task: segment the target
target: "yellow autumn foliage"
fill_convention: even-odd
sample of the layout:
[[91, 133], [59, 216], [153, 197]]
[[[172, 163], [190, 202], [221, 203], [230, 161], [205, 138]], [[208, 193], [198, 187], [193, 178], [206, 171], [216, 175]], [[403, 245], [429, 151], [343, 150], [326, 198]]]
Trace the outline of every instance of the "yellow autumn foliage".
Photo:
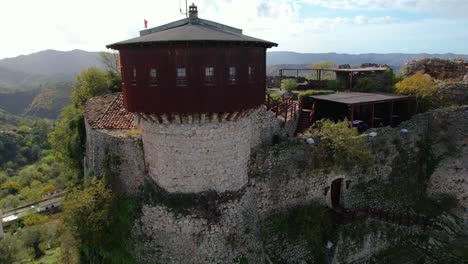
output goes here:
[[413, 95], [420, 97], [431, 97], [435, 95], [437, 91], [437, 87], [432, 79], [428, 76], [421, 73], [417, 73], [413, 75], [404, 79], [396, 84], [396, 90], [398, 94]]

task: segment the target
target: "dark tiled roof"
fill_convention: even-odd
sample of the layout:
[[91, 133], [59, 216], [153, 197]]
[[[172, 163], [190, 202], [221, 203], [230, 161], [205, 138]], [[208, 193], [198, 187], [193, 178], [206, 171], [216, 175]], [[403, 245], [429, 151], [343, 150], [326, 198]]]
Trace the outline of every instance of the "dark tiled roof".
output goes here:
[[242, 30], [214, 22], [198, 18], [187, 18], [154, 28], [141, 31], [139, 37], [107, 45], [108, 48], [115, 48], [135, 44], [142, 44], [170, 42], [195, 42], [200, 41], [207, 42], [244, 42], [255, 43], [262, 46], [268, 47], [279, 46], [275, 43], [241, 34]]
[[99, 129], [131, 129], [135, 127], [133, 120], [133, 114], [129, 112], [124, 108], [123, 103], [123, 97], [122, 93], [115, 93], [113, 94], [105, 95], [93, 98], [87, 101], [84, 108], [84, 113], [87, 121], [92, 128]]
[[312, 96], [311, 97], [316, 100], [322, 100], [329, 101], [346, 104], [351, 105], [356, 104], [373, 103], [390, 101], [407, 99], [411, 97], [407, 96], [390, 94], [366, 93], [354, 92], [338, 92], [333, 94]]

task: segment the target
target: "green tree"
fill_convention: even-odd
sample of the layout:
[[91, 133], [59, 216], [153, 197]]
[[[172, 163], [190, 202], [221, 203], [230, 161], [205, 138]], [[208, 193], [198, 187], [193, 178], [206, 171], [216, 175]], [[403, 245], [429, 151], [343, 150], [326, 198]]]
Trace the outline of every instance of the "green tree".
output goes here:
[[72, 87], [72, 91], [71, 98], [73, 103], [76, 107], [81, 108], [85, 103], [89, 99], [96, 96], [104, 94], [109, 92], [109, 83], [105, 73], [101, 70], [95, 67], [90, 67], [79, 74], [76, 78], [76, 82]]
[[[336, 68], [336, 64], [334, 62], [330, 61], [326, 61], [324, 62], [315, 63], [310, 65], [309, 64], [309, 68], [322, 69], [329, 69]], [[334, 72], [328, 71], [322, 71], [321, 78], [323, 80], [334, 80], [336, 79], [336, 75]], [[315, 71], [313, 71], [309, 77], [311, 79], [318, 79], [317, 72]]]
[[424, 75], [421, 73], [417, 73], [413, 75], [404, 79], [396, 84], [396, 89], [399, 94], [414, 95], [421, 97], [432, 97], [437, 92], [437, 88], [434, 82], [430, 76]]
[[354, 85], [354, 90], [360, 92], [374, 92], [376, 89], [376, 85], [375, 81], [367, 77], [360, 77], [356, 82], [355, 87]]
[[115, 73], [119, 73], [120, 71], [120, 64], [119, 53], [117, 52], [100, 52], [99, 54], [100, 60], [104, 65], [107, 71], [110, 71]]
[[366, 145], [365, 145], [356, 128], [350, 128], [347, 120], [336, 123], [330, 120], [321, 120], [317, 122], [315, 127], [306, 132], [306, 136], [320, 138], [316, 151], [313, 155], [312, 165], [314, 169], [322, 170], [326, 172], [333, 171], [341, 172], [342, 171], [348, 171], [356, 167], [366, 168], [369, 164], [370, 158], [370, 153]]
[[106, 71], [106, 77], [108, 81], [108, 87], [111, 92], [121, 92], [122, 90], [121, 68], [120, 64], [119, 53], [115, 52], [100, 52], [100, 58], [101, 62], [105, 65]]
[[0, 186], [0, 188], [3, 190], [7, 190], [10, 194], [14, 194], [18, 193], [18, 192], [21, 187], [21, 186], [18, 182], [12, 181], [8, 181], [4, 183]]
[[114, 93], [115, 92], [121, 92], [122, 90], [122, 81], [121, 77], [120, 72], [117, 73], [113, 71], [107, 71], [106, 76], [108, 83], [109, 90]]
[[281, 81], [281, 89], [287, 91], [289, 93], [290, 93], [298, 87], [298, 84], [296, 79], [284, 79], [282, 80]]
[[430, 76], [425, 75], [421, 73], [417, 73], [409, 77], [406, 77], [395, 85], [398, 94], [413, 95], [418, 98], [418, 103], [419, 109], [423, 111], [432, 108], [437, 107], [439, 99], [437, 95], [438, 88], [435, 83]]
[[[132, 199], [114, 194], [111, 191], [104, 183], [103, 180], [94, 180], [90, 186], [84, 190], [79, 190], [75, 189], [68, 194], [63, 204], [64, 209], [63, 214], [63, 218], [64, 228], [70, 232], [79, 245], [79, 250], [82, 257], [81, 261], [87, 263], [91, 258], [95, 260], [100, 258], [102, 263], [131, 263], [133, 257], [130, 243], [129, 242], [131, 226], [133, 225], [134, 214], [136, 207]], [[68, 243], [74, 239], [68, 238]]]
[[4, 239], [0, 239], [0, 263], [14, 263], [19, 260], [22, 259], [22, 256], [19, 256], [22, 248], [22, 242], [15, 237], [11, 236], [12, 235], [7, 234]]
[[83, 114], [81, 110], [73, 105], [66, 106], [61, 114], [61, 118], [57, 124], [55, 130], [49, 134], [49, 140], [55, 157], [66, 166], [69, 171], [75, 176], [82, 171], [82, 161], [84, 156], [85, 132]]

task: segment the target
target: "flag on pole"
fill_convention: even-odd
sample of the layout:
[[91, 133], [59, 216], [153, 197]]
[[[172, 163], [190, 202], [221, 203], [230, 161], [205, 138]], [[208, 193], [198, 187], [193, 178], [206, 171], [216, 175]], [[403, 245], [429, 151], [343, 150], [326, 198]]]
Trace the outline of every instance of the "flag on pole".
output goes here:
[[145, 18], [144, 20], [144, 28], [147, 28], [148, 24], [148, 22]]

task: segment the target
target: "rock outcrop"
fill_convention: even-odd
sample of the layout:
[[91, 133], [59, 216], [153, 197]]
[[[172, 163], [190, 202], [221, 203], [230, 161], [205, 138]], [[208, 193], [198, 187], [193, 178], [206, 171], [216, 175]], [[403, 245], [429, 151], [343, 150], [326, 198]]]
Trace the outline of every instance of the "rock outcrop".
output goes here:
[[447, 80], [451, 79], [461, 81], [468, 73], [468, 62], [463, 60], [449, 60], [434, 58], [427, 58], [425, 59], [417, 60], [413, 60], [406, 63], [403, 69], [404, 76], [410, 76], [418, 72], [429, 75], [433, 78], [439, 80]]

